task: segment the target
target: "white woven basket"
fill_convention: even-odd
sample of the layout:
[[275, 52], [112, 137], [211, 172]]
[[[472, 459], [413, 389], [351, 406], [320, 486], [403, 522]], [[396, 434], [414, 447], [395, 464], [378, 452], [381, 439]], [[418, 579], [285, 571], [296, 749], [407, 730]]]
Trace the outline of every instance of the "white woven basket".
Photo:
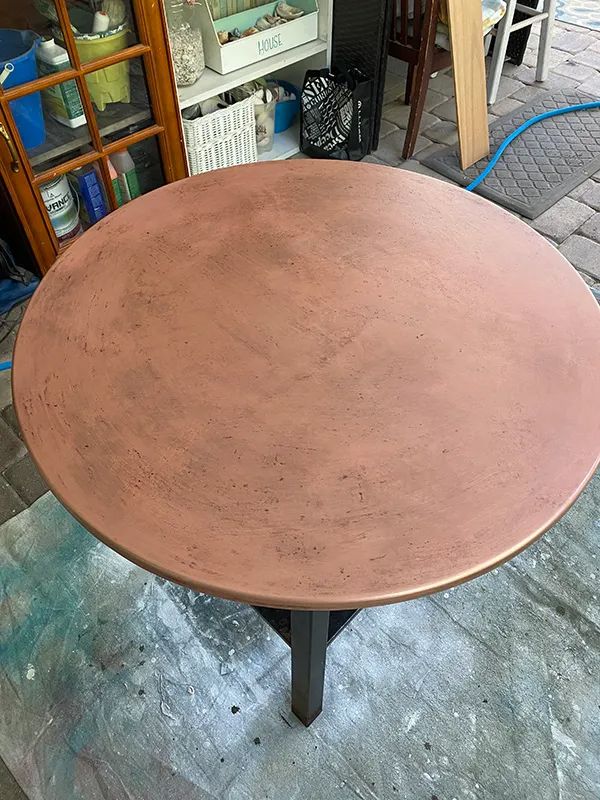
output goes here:
[[254, 98], [250, 97], [241, 102], [194, 120], [183, 119], [184, 136], [188, 158], [190, 174], [194, 175], [216, 169], [249, 163], [257, 162], [256, 129], [255, 125]]

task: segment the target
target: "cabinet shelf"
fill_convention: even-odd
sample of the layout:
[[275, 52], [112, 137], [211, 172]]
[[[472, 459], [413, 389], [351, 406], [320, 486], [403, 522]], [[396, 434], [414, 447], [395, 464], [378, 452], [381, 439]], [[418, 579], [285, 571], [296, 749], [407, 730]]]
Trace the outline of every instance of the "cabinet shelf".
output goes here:
[[262, 161], [283, 160], [289, 158], [299, 152], [299, 147], [300, 125], [298, 121], [283, 133], [275, 134], [273, 147], [269, 152], [259, 153], [258, 160]]
[[196, 83], [178, 89], [179, 107], [183, 109], [247, 82], [272, 73], [313, 56], [327, 51], [327, 42], [321, 39], [317, 39], [312, 41], [224, 75], [222, 75], [207, 67]]

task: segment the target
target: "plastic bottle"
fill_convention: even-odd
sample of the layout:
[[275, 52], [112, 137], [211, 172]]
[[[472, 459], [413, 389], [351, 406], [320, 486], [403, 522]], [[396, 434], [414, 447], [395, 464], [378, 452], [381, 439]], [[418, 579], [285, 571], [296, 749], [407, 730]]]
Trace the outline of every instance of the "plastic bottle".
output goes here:
[[118, 174], [115, 168], [109, 158], [108, 165], [109, 173], [116, 201], [119, 207], [123, 205], [124, 203]]
[[[62, 124], [72, 128], [78, 127], [86, 124], [86, 119], [76, 83], [73, 79], [42, 90], [43, 101], [50, 116]], [[55, 43], [54, 39], [48, 39], [40, 43], [36, 53], [39, 75], [53, 74], [69, 68], [70, 63], [67, 51]]]
[[116, 152], [110, 156], [110, 160], [117, 173], [122, 195], [123, 201], [127, 202], [140, 196], [141, 192], [139, 186], [138, 178], [133, 160], [127, 149]]

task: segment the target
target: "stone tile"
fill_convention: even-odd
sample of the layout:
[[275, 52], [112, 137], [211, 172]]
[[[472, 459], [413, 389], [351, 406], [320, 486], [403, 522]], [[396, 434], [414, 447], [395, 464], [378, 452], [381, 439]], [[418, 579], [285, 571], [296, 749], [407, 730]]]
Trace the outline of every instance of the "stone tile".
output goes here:
[[600, 98], [600, 73], [596, 72], [594, 76], [579, 85], [578, 90], [582, 93], [590, 95], [594, 98]]
[[449, 97], [454, 95], [454, 85], [452, 76], [446, 71], [440, 72], [433, 78], [430, 81], [429, 87], [435, 91]]
[[451, 183], [451, 181], [443, 176], [414, 159], [411, 159], [400, 165], [399, 169], [413, 172], [431, 177], [444, 182]]
[[[398, 165], [402, 160], [402, 153], [406, 131], [399, 130], [382, 139], [379, 144], [379, 148], [374, 153], [375, 157], [389, 165], [394, 166]], [[430, 145], [431, 141], [422, 136], [418, 136], [415, 148], [415, 153]]]
[[0, 524], [11, 518], [27, 507], [23, 501], [15, 491], [4, 478], [0, 477]]
[[579, 199], [581, 202], [586, 204], [595, 210], [600, 212], [600, 184], [594, 181], [585, 192], [583, 192]]
[[593, 47], [585, 50], [573, 56], [572, 60], [577, 63], [584, 66], [600, 70], [600, 47], [597, 49]]
[[586, 49], [595, 43], [596, 39], [591, 33], [571, 31], [558, 28], [555, 32], [552, 45], [554, 50], [566, 51], [570, 53], [578, 53]]
[[27, 451], [24, 444], [4, 420], [0, 418], [0, 472], [4, 472], [3, 471], [25, 455]]
[[511, 77], [525, 84], [530, 84], [535, 82], [536, 78], [535, 79], [536, 71], [535, 66], [528, 65], [524, 63], [518, 67], [516, 71], [512, 73]]
[[[382, 113], [383, 118], [393, 124], [397, 127], [407, 129], [410, 112], [410, 106], [397, 102], [384, 105]], [[421, 123], [421, 131], [430, 126], [439, 121], [437, 117], [427, 112], [423, 112]]]
[[497, 96], [497, 102], [502, 100], [514, 94], [523, 87], [523, 84], [519, 81], [503, 75], [500, 81]]
[[448, 121], [456, 122], [457, 116], [456, 103], [454, 97], [453, 97], [435, 107], [435, 113], [438, 118]]
[[440, 121], [429, 128], [423, 131], [423, 135], [429, 139], [440, 143], [450, 145], [458, 142], [458, 134], [456, 125], [449, 121]]
[[39, 473], [32, 460], [30, 455], [27, 455], [3, 472], [3, 477], [10, 485], [24, 502], [30, 505], [49, 489], [48, 488]]
[[[0, 372], [0, 407], [4, 408], [12, 403], [12, 397], [11, 374], [10, 370]], [[10, 354], [7, 358], [11, 358]]]
[[590, 177], [582, 183], [570, 192], [569, 192], [568, 196], [576, 200], [578, 200], [590, 189], [594, 187], [595, 183]]
[[600, 281], [600, 245], [592, 240], [577, 234], [573, 234], [559, 247], [560, 251], [570, 262], [577, 270], [585, 273]]
[[[437, 153], [444, 148], [444, 145], [438, 142], [431, 142], [428, 146], [418, 151], [418, 157], [419, 161], [422, 161], [431, 155]], [[408, 163], [407, 161], [403, 163]]]
[[522, 107], [523, 103], [518, 100], [509, 97], [497, 102], [492, 106], [490, 107], [490, 111], [498, 117], [510, 114]]
[[580, 276], [588, 286], [594, 286], [598, 285], [598, 282], [593, 278], [585, 273], [582, 272], [578, 270], [577, 271]]
[[398, 126], [393, 124], [385, 118], [382, 118], [381, 122], [380, 131], [380, 139], [384, 138], [388, 135], [398, 130]]
[[440, 93], [440, 92], [430, 88], [427, 94], [424, 107], [426, 111], [431, 111], [440, 104], [444, 102], [449, 99], [447, 95]]
[[369, 163], [389, 166], [372, 154], [369, 154], [362, 159], [361, 163]]
[[12, 404], [5, 407], [0, 413], [5, 422], [18, 437], [22, 438], [21, 432], [13, 405]]
[[405, 77], [407, 73], [407, 63], [388, 55], [386, 67], [386, 85], [387, 83], [387, 75], [394, 75], [400, 77]]
[[600, 213], [595, 212], [582, 226], [579, 230], [578, 233], [600, 244]]
[[[594, 69], [590, 67], [570, 59], [567, 59], [566, 61], [554, 67], [552, 71], [553, 75], [558, 75], [566, 77], [581, 83], [593, 77], [596, 73]], [[599, 63], [600, 61], [600, 54], [595, 54], [599, 56]]]
[[512, 99], [525, 103], [529, 102], [542, 96], [545, 90], [540, 88], [538, 84], [534, 85], [524, 85], [516, 92], [512, 95]]
[[534, 229], [560, 243], [577, 230], [594, 213], [592, 209], [580, 202], [568, 197], [564, 197], [553, 206], [530, 223]]

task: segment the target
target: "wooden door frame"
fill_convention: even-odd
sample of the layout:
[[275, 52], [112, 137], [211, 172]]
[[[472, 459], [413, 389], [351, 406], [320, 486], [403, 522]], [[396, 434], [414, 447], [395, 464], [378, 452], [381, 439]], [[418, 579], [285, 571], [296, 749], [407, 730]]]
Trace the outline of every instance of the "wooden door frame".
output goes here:
[[[166, 183], [186, 177], [187, 170], [176, 86], [169, 50], [167, 23], [162, 0], [132, 0], [132, 10], [140, 42], [108, 56], [81, 64], [70, 24], [66, 0], [54, 0], [72, 68], [0, 92], [0, 118], [13, 141], [19, 157], [19, 170], [16, 174], [10, 168], [9, 152], [4, 141], [0, 141], [0, 174], [14, 205], [42, 274], [49, 270], [61, 249], [44, 206], [39, 189], [40, 185], [71, 170], [92, 163], [99, 165], [111, 211], [117, 207], [108, 165], [108, 155], [144, 140], [156, 137]], [[9, 107], [11, 101], [70, 79], [75, 80], [86, 115], [93, 151], [77, 156], [38, 174], [34, 174]], [[142, 58], [154, 124], [107, 144], [103, 144], [85, 76], [99, 69], [137, 57]]]

